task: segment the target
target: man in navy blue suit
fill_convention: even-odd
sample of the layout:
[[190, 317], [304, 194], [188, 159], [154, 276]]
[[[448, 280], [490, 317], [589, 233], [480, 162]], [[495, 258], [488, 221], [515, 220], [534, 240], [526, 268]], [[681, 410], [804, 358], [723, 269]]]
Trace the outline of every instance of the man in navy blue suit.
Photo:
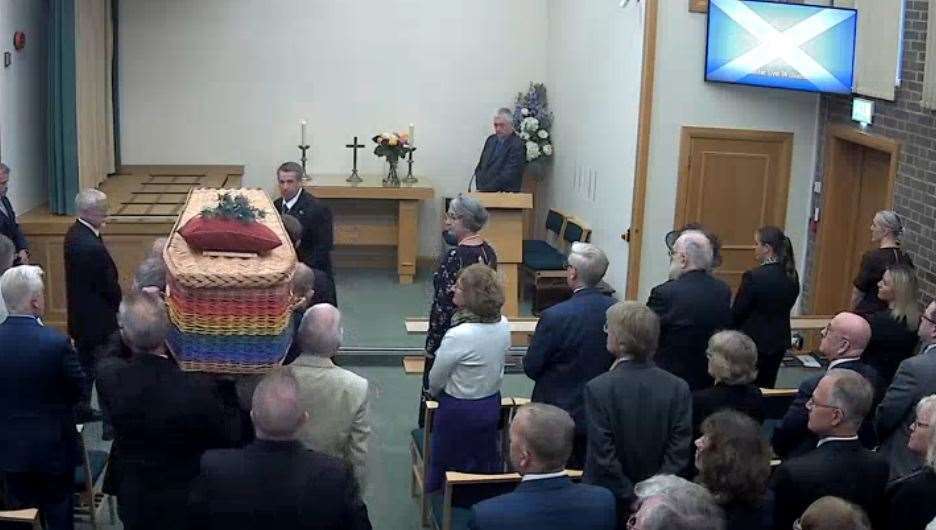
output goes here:
[[563, 470], [572, 448], [574, 423], [568, 413], [554, 406], [538, 403], [532, 403], [522, 407], [517, 413], [510, 427], [510, 457], [513, 467], [523, 478], [514, 492], [480, 502], [473, 507], [469, 528], [476, 530], [565, 530], [571, 528], [586, 528], [590, 530], [613, 530], [616, 524], [615, 500], [611, 492], [601, 487], [573, 483]]
[[0, 470], [5, 476], [8, 497], [16, 505], [38, 507], [48, 529], [73, 529], [72, 494], [75, 467], [80, 461], [80, 446], [75, 424], [74, 407], [88, 395], [88, 387], [76, 353], [67, 337], [57, 330], [44, 326], [40, 319], [44, 311], [44, 293], [41, 268], [25, 265], [9, 269], [0, 278], [0, 289], [10, 315], [0, 326], [0, 447]]
[[510, 109], [500, 108], [493, 120], [494, 133], [486, 139], [481, 156], [474, 172], [477, 190], [483, 192], [519, 192], [521, 188], [523, 166], [525, 159], [523, 140], [513, 130], [513, 115]]
[[16, 264], [28, 264], [28, 242], [22, 232], [16, 220], [16, 216], [10, 201], [6, 196], [10, 177], [10, 169], [6, 164], [0, 163], [0, 234], [4, 235], [10, 239], [14, 244], [16, 248]]
[[526, 355], [523, 360], [524, 371], [535, 383], [531, 401], [554, 405], [568, 412], [575, 422], [575, 439], [572, 455], [568, 464], [570, 468], [581, 469], [584, 463], [587, 427], [584, 410], [583, 389], [588, 381], [608, 371], [615, 358], [607, 349], [607, 336], [604, 330], [607, 309], [616, 302], [597, 288], [609, 265], [608, 257], [596, 246], [586, 243], [573, 243], [568, 259], [565, 279], [574, 293], [570, 299], [547, 309], [542, 313]]

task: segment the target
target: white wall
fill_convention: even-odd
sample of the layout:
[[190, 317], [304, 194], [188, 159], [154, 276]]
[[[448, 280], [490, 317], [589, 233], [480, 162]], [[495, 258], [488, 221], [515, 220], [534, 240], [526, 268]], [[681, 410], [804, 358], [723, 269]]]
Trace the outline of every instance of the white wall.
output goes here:
[[[8, 195], [17, 214], [27, 211], [46, 201], [47, 177], [45, 125], [46, 121], [47, 65], [47, 0], [0, 0], [0, 54], [5, 51], [12, 51], [12, 65], [4, 69], [0, 61], [0, 157], [12, 170]], [[22, 51], [14, 51], [12, 44], [14, 31], [25, 31], [27, 38], [27, 45]]]
[[[342, 147], [356, 134], [370, 147], [372, 134], [416, 123], [417, 173], [431, 177], [437, 197], [422, 207], [420, 255], [436, 255], [440, 198], [465, 189], [496, 108], [512, 104], [516, 92], [546, 76], [547, 6], [537, 0], [480, 0], [466, 1], [410, 0], [395, 2], [335, 0], [121, 0], [120, 5], [120, 76], [122, 164], [245, 164], [245, 184], [273, 190], [273, 171], [281, 161], [298, 158], [298, 121], [309, 119], [311, 173], [350, 173], [351, 153]], [[359, 158], [362, 173], [382, 172], [382, 161], [365, 150]]]
[[630, 224], [635, 164], [643, 33], [644, 3], [632, 2], [622, 9], [617, 0], [549, 0], [549, 63], [547, 89], [555, 119], [552, 133], [556, 148], [551, 173], [539, 187], [537, 223], [542, 224], [548, 207], [557, 207], [586, 221], [593, 229], [592, 242], [608, 253], [611, 264], [606, 280], [622, 294], [626, 285], [627, 267], [627, 244], [619, 236]]
[[817, 126], [819, 95], [771, 89], [710, 84], [704, 82], [706, 15], [689, 13], [685, 2], [661, 0], [659, 13], [655, 86], [646, 211], [641, 262], [639, 299], [645, 300], [651, 288], [667, 278], [668, 255], [663, 240], [665, 233], [673, 228], [678, 171], [680, 132], [681, 126], [697, 126], [768, 130], [794, 133], [793, 157], [786, 222], [786, 231], [792, 242], [802, 272], [809, 212], [809, 189], [815, 170]]

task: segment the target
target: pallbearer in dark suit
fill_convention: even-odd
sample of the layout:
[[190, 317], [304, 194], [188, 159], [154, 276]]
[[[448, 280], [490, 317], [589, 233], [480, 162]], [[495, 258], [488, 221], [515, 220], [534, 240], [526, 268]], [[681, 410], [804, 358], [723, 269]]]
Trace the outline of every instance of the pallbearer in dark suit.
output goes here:
[[660, 316], [660, 331], [659, 350], [655, 358], [657, 364], [662, 368], [685, 380], [693, 391], [710, 387], [715, 383], [707, 371], [706, 347], [709, 339], [716, 331], [729, 328], [731, 324], [731, 292], [729, 287], [710, 273], [713, 257], [712, 245], [705, 233], [697, 230], [686, 230], [675, 241], [671, 257], [670, 280], [653, 288], [646, 305]]
[[75, 202], [78, 218], [66, 233], [64, 240], [64, 261], [69, 335], [74, 339], [83, 368], [90, 380], [94, 378], [93, 352], [100, 346], [104, 345], [117, 328], [117, 312], [121, 298], [117, 268], [102, 239], [99, 230], [104, 226], [108, 208], [106, 195], [98, 190], [89, 188], [78, 193]]
[[121, 336], [133, 352], [130, 362], [103, 365], [97, 381], [98, 394], [104, 408], [109, 411], [115, 434], [108, 471], [108, 482], [116, 491], [119, 514], [125, 530], [155, 530], [184, 528], [187, 520], [186, 508], [190, 482], [197, 476], [200, 457], [208, 449], [232, 446], [239, 436], [239, 414], [225, 406], [214, 380], [202, 374], [181, 371], [169, 356], [165, 346], [165, 339], [170, 326], [165, 305], [156, 294], [129, 294], [120, 306]]
[[547, 309], [541, 315], [527, 353], [523, 358], [523, 368], [527, 375], [536, 382], [532, 394], [532, 400], [557, 406], [569, 413], [575, 421], [575, 441], [568, 467], [581, 470], [584, 462], [587, 425], [582, 394], [586, 383], [607, 371], [615, 358], [607, 349], [607, 336], [604, 331], [605, 313], [615, 302], [613, 298], [604, 294], [596, 287], [606, 272], [609, 262], [604, 252], [591, 244], [576, 242], [572, 246], [566, 271], [566, 282], [574, 292], [570, 299]]
[[809, 413], [808, 427], [819, 439], [818, 446], [806, 455], [784, 461], [774, 473], [771, 486], [775, 494], [775, 527], [779, 529], [791, 528], [794, 520], [815, 500], [828, 495], [836, 496], [857, 504], [867, 512], [875, 528], [884, 528], [884, 494], [888, 476], [888, 464], [884, 458], [862, 447], [858, 439], [858, 429], [872, 405], [873, 387], [861, 376], [852, 370], [831, 370], [820, 382], [808, 403]]
[[17, 222], [15, 213], [9, 200], [6, 196], [10, 177], [10, 168], [6, 165], [0, 162], [0, 234], [4, 235], [10, 239], [14, 244], [16, 248], [16, 260], [15, 264], [28, 264], [29, 260], [28, 247], [28, 243]]
[[744, 273], [732, 307], [734, 326], [752, 338], [757, 346], [758, 354], [757, 366], [758, 372], [756, 383], [759, 387], [773, 388], [783, 356], [791, 344], [790, 312], [798, 297], [800, 289], [791, 242], [778, 227], [764, 226], [755, 231], [755, 257], [762, 265]]
[[606, 489], [594, 486], [572, 483], [563, 468], [571, 453], [575, 425], [568, 413], [554, 406], [537, 403], [532, 403], [520, 408], [510, 426], [510, 459], [514, 468], [523, 478], [514, 492], [481, 502], [473, 507], [469, 528], [476, 530], [563, 530], [571, 528], [586, 528], [592, 530], [613, 530], [616, 525], [615, 501], [613, 495]]
[[13, 502], [27, 506], [38, 506], [47, 528], [55, 530], [72, 528], [72, 493], [75, 466], [80, 462], [80, 450], [74, 415], [75, 405], [88, 395], [88, 388], [75, 352], [66, 336], [53, 328], [45, 327], [39, 319], [44, 311], [42, 272], [38, 267], [25, 265], [7, 270], [0, 279], [0, 287], [10, 316], [0, 325], [0, 470], [5, 476], [8, 495]]
[[274, 206], [280, 214], [288, 214], [297, 218], [302, 226], [302, 238], [297, 250], [299, 259], [313, 269], [324, 271], [331, 277], [333, 272], [330, 254], [334, 244], [332, 211], [327, 206], [302, 188], [303, 168], [295, 162], [285, 162], [277, 169], [277, 181], [281, 196], [274, 201]]
[[304, 447], [298, 439], [299, 431], [310, 417], [310, 413], [301, 407], [299, 383], [290, 368], [280, 368], [265, 376], [258, 385], [253, 395], [251, 415], [257, 440], [243, 449], [214, 450], [206, 452], [201, 460], [201, 472], [191, 487], [189, 529], [251, 530], [264, 528], [290, 530], [306, 529], [367, 530], [371, 528], [366, 507], [361, 499], [353, 474], [348, 466], [337, 459]]
[[523, 142], [513, 129], [513, 115], [511, 110], [507, 108], [500, 108], [494, 118], [493, 125], [495, 134], [490, 135], [486, 140], [478, 163], [474, 172], [477, 190], [483, 192], [517, 192], [521, 191], [523, 166], [525, 158]]

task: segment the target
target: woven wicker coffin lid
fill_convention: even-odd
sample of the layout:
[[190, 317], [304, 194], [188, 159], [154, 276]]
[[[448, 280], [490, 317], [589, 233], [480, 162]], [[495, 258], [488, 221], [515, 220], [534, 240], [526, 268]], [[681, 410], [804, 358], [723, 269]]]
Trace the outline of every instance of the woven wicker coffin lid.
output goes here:
[[[215, 189], [197, 188], [190, 192], [183, 212], [179, 217], [164, 252], [168, 272], [182, 285], [193, 288], [215, 288], [220, 287], [253, 288], [271, 287], [291, 280], [297, 261], [296, 254], [279, 216], [276, 212], [270, 199], [264, 191], [259, 189]], [[191, 249], [185, 240], [177, 232], [188, 220], [197, 215], [207, 206], [217, 206], [219, 193], [226, 192], [245, 195], [253, 206], [266, 212], [265, 218], [257, 220], [272, 230], [283, 243], [262, 257], [250, 258], [210, 257]]]

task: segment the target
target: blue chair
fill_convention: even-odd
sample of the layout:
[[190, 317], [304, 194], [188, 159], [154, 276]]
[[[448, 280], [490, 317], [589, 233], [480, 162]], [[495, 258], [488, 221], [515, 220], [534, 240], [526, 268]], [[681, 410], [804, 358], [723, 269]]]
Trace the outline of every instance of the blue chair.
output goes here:
[[[580, 220], [573, 216], [564, 216], [556, 247], [544, 241], [524, 241], [524, 247], [522, 269], [527, 276], [532, 276], [534, 299], [533, 305], [534, 315], [553, 304], [557, 297], [553, 293], [541, 296], [544, 291], [554, 291], [567, 289], [565, 282], [568, 249], [576, 242], [590, 242], [591, 230]], [[551, 210], [547, 218], [547, 225], [555, 227], [558, 221], [555, 210]]]
[[[555, 259], [557, 255], [562, 257], [559, 247], [561, 246], [561, 239], [565, 226], [567, 216], [558, 210], [550, 209], [547, 214], [546, 221], [546, 240], [523, 240], [522, 245], [523, 264], [529, 263], [531, 267], [542, 268], [551, 264], [550, 261]], [[559, 268], [565, 267], [563, 262]]]

